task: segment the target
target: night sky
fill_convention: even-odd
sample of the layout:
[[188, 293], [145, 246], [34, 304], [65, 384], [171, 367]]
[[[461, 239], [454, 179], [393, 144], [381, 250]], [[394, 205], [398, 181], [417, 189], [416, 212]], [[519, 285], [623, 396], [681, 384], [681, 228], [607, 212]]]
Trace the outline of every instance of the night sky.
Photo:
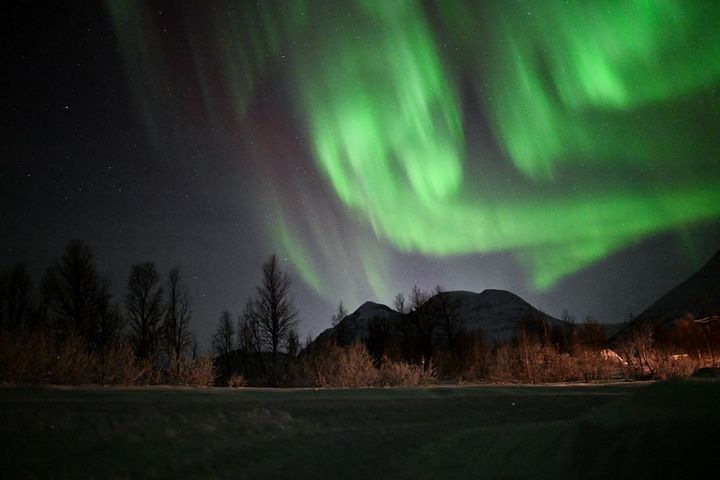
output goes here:
[[720, 6], [713, 2], [628, 1], [316, 1], [120, 1], [68, 3], [13, 2], [4, 15], [5, 50], [10, 59], [3, 66], [5, 135], [0, 182], [0, 267], [26, 261], [36, 281], [72, 238], [84, 239], [94, 250], [100, 271], [109, 278], [120, 301], [131, 264], [151, 260], [164, 272], [180, 263], [193, 300], [193, 326], [205, 344], [224, 308], [238, 314], [260, 278], [260, 266], [274, 251], [292, 277], [302, 336], [325, 329], [339, 300], [351, 311], [368, 299], [390, 304], [393, 295], [413, 287], [473, 290], [504, 287], [557, 317], [566, 309], [581, 320], [588, 314], [606, 323], [627, 320], [702, 265], [720, 246]]

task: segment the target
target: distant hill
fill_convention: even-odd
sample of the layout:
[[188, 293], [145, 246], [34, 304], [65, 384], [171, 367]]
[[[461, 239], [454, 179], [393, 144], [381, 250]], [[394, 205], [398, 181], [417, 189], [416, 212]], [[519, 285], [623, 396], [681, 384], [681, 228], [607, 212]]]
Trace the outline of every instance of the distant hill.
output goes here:
[[[428, 309], [439, 301], [438, 296], [443, 296], [442, 300], [453, 306], [458, 325], [471, 332], [481, 330], [488, 342], [503, 342], [511, 339], [521, 321], [532, 319], [543, 319], [551, 325], [563, 325], [563, 322], [537, 309], [515, 294], [504, 290], [487, 289], [480, 293], [465, 291], [452, 291], [440, 293], [430, 298], [419, 310]], [[387, 319], [392, 325], [402, 319], [403, 315], [385, 305], [372, 302], [366, 302], [354, 312], [346, 317], [335, 326], [326, 330], [319, 335], [314, 343], [336, 338], [340, 335], [348, 342], [368, 338], [368, 322], [374, 318]]]
[[638, 323], [651, 322], [656, 322], [666, 327], [672, 326], [676, 320], [688, 314], [692, 315], [697, 319], [720, 313], [720, 251], [718, 251], [706, 264], [690, 277], [669, 291], [629, 323], [625, 328]]
[[[482, 330], [487, 340], [491, 342], [500, 342], [510, 340], [516, 332], [519, 322], [532, 319], [537, 320], [541, 319], [552, 325], [563, 325], [563, 322], [539, 310], [520, 297], [506, 290], [488, 289], [480, 293], [465, 291], [451, 291], [438, 294], [444, 296], [447, 302], [451, 302], [456, 306], [458, 323], [468, 331]], [[426, 302], [431, 305], [435, 300], [434, 296]]]
[[385, 305], [369, 301], [363, 304], [354, 312], [346, 316], [335, 326], [327, 329], [320, 334], [313, 342], [313, 344], [320, 344], [330, 339], [335, 339], [341, 331], [346, 341], [352, 342], [358, 339], [366, 339], [368, 335], [368, 324], [370, 320], [378, 318], [392, 322], [399, 319], [402, 315], [396, 311]]

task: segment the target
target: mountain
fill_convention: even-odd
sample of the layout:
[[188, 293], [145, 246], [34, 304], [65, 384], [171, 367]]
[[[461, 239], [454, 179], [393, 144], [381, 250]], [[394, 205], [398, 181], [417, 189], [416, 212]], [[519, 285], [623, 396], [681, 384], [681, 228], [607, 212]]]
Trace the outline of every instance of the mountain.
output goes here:
[[385, 305], [369, 301], [363, 304], [353, 313], [345, 317], [335, 326], [327, 329], [320, 334], [313, 342], [313, 344], [321, 344], [329, 339], [333, 339], [341, 335], [346, 339], [346, 342], [352, 342], [358, 339], [366, 339], [368, 335], [368, 324], [370, 320], [377, 318], [390, 321], [392, 324], [403, 315]]
[[[488, 342], [506, 341], [511, 339], [521, 321], [543, 319], [551, 325], [563, 325], [563, 322], [540, 311], [518, 296], [508, 291], [489, 289], [479, 293], [464, 291], [452, 291], [439, 293], [430, 298], [419, 308], [418, 312], [430, 311], [440, 303], [451, 306], [458, 325], [471, 332], [481, 330]], [[346, 317], [334, 327], [328, 329], [321, 333], [314, 342], [322, 342], [342, 335], [348, 343], [360, 339], [366, 339], [368, 335], [368, 324], [371, 319], [378, 318], [384, 319], [395, 325], [405, 316], [384, 305], [372, 302], [366, 302], [354, 312]], [[410, 318], [418, 313], [411, 313], [406, 316]]]
[[720, 251], [718, 251], [706, 264], [690, 277], [669, 291], [634, 319], [625, 329], [636, 323], [657, 322], [666, 327], [671, 327], [676, 320], [688, 314], [692, 314], [697, 319], [720, 313]]
[[520, 322], [530, 320], [544, 320], [551, 326], [564, 324], [561, 321], [539, 310], [518, 296], [505, 290], [487, 289], [480, 293], [465, 291], [452, 291], [440, 293], [429, 299], [426, 305], [431, 305], [442, 300], [436, 297], [443, 296], [445, 302], [455, 306], [458, 324], [469, 331], [482, 331], [488, 341], [493, 342], [510, 340], [515, 333]]

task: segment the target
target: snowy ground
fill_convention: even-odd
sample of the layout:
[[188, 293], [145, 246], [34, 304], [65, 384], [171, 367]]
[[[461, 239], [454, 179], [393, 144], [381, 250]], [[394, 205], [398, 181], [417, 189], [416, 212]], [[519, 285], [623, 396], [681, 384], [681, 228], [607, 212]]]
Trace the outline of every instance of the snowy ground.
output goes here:
[[648, 385], [564, 386], [489, 386], [460, 388], [278, 391], [213, 389], [0, 387], [0, 469], [3, 478], [91, 477], [118, 478], [142, 477], [315, 478], [684, 478], [718, 469], [720, 440], [720, 382], [671, 382]]

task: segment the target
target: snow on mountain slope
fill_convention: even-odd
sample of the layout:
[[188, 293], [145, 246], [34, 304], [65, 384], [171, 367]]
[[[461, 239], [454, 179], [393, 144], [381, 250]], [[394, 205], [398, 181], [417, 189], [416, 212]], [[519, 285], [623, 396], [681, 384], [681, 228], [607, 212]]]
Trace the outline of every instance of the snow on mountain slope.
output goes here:
[[[442, 295], [447, 304], [452, 305], [458, 325], [469, 331], [482, 331], [487, 341], [493, 342], [510, 340], [517, 330], [520, 321], [534, 319], [543, 319], [551, 325], [562, 325], [563, 322], [540, 311], [515, 294], [504, 290], [487, 289], [480, 293], [465, 291], [455, 291], [443, 292], [430, 298], [421, 308], [429, 308], [437, 299], [438, 295]], [[317, 337], [316, 342], [336, 337], [340, 332], [347, 341], [367, 338], [369, 321], [374, 318], [388, 319], [392, 323], [399, 321], [403, 315], [384, 305], [367, 301], [354, 312], [346, 317], [336, 326], [326, 330]]]
[[454, 291], [444, 292], [439, 295], [446, 295], [449, 301], [456, 305], [459, 323], [465, 328], [470, 331], [482, 330], [487, 340], [492, 341], [505, 341], [510, 340], [517, 330], [519, 322], [534, 319], [543, 319], [551, 325], [561, 325], [563, 322], [544, 313], [534, 307], [520, 297], [510, 292], [503, 290], [487, 289], [480, 293], [465, 291]]

